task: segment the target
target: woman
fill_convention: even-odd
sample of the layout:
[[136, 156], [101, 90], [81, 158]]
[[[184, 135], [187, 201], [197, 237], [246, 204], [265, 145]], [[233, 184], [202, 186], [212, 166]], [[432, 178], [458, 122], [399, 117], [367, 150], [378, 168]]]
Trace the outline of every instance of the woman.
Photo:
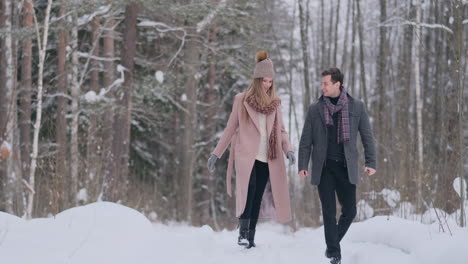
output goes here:
[[227, 191], [231, 197], [231, 188], [232, 162], [235, 161], [236, 181], [236, 215], [239, 219], [239, 231], [238, 244], [248, 248], [255, 247], [254, 241], [256, 226], [258, 220], [264, 192], [268, 182], [273, 199], [272, 203], [265, 203], [273, 206], [275, 218], [280, 222], [288, 222], [291, 218], [288, 184], [284, 159], [280, 153], [284, 152], [289, 160], [289, 165], [293, 164], [295, 160], [283, 123], [280, 98], [276, 97], [273, 81], [274, 75], [273, 64], [266, 51], [259, 51], [256, 55], [256, 65], [253, 77], [254, 79], [246, 91], [235, 96], [233, 107], [226, 127], [220, 140], [208, 160], [208, 167], [210, 171], [214, 171], [215, 163], [222, 155], [230, 143], [231, 146], [227, 176]]

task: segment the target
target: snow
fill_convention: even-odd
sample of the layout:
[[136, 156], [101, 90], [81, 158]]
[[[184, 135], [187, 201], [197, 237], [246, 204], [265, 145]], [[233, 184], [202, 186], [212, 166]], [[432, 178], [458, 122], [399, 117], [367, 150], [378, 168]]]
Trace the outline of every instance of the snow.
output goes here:
[[381, 192], [380, 192], [384, 199], [390, 207], [394, 208], [399, 203], [400, 199], [400, 195], [399, 191], [395, 190], [392, 190], [384, 188]]
[[197, 24], [197, 33], [199, 33], [205, 29], [207, 25], [210, 25], [212, 21], [215, 17], [219, 11], [219, 10], [224, 8], [226, 6], [227, 2], [227, 0], [221, 0], [218, 6], [213, 10], [201, 21]]
[[97, 95], [95, 91], [88, 91], [84, 96], [85, 101], [90, 103], [94, 103], [99, 101], [100, 99], [98, 95]]
[[[3, 158], [7, 158], [11, 152], [11, 144], [7, 142], [9, 141], [3, 140], [1, 145], [0, 143], [0, 161]], [[3, 157], [4, 156], [6, 157]]]
[[34, 263], [40, 264], [69, 263], [154, 263], [156, 256], [154, 248], [154, 233], [151, 223], [137, 211], [117, 204], [103, 202], [70, 209], [59, 214], [54, 218], [41, 218], [28, 221], [0, 212], [0, 258], [3, 263], [27, 264]]
[[453, 186], [454, 190], [455, 190], [459, 197], [462, 197], [461, 190], [461, 185], [460, 187], [461, 183], [463, 187], [463, 199], [466, 200], [467, 198], [466, 188], [467, 184], [465, 180], [465, 179], [460, 180], [460, 177], [458, 177], [454, 179]]
[[100, 6], [95, 12], [91, 14], [83, 15], [82, 17], [78, 18], [78, 25], [84, 25], [90, 22], [94, 17], [108, 13], [111, 8], [111, 5], [108, 5], [104, 6]]
[[77, 201], [87, 202], [88, 198], [87, 189], [85, 188], [81, 188], [83, 189], [80, 189], [77, 195]]
[[359, 220], [364, 220], [374, 216], [374, 209], [364, 200], [360, 200], [357, 204], [357, 214], [356, 218]]
[[164, 79], [164, 73], [161, 71], [156, 71], [155, 76], [156, 80], [161, 84], [163, 83]]
[[[153, 224], [139, 212], [119, 204], [99, 202], [63, 211], [55, 217], [34, 219], [27, 221], [0, 211], [0, 258], [3, 263], [28, 264], [82, 263], [91, 264], [111, 263], [115, 264], [184, 263], [200, 264], [213, 263], [233, 264], [266, 263], [270, 264], [283, 263], [329, 263], [324, 256], [325, 246], [323, 228], [302, 228], [293, 233], [288, 226], [269, 222], [260, 224], [257, 228], [256, 241], [257, 247], [249, 250], [236, 246], [237, 230], [215, 232], [209, 226], [193, 227], [182, 224]], [[466, 245], [468, 238], [468, 229], [459, 227], [450, 221], [449, 223], [453, 236], [440, 231], [437, 224], [427, 225], [394, 217], [378, 216], [362, 222], [354, 223], [341, 243], [343, 259], [343, 263], [350, 264], [437, 264], [444, 263], [459, 264], [466, 263], [468, 256]], [[151, 212], [149, 217], [156, 219], [156, 213]]]

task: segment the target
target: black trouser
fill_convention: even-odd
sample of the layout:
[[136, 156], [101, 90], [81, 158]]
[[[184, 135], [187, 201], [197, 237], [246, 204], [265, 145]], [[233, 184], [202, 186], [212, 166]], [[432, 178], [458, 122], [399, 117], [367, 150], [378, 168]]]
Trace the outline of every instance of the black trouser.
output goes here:
[[269, 178], [269, 172], [268, 163], [263, 162], [256, 160], [255, 161], [250, 177], [248, 189], [248, 194], [245, 208], [243, 214], [239, 217], [242, 219], [250, 219], [249, 229], [254, 230], [256, 226], [258, 220], [260, 208], [261, 203], [266, 184]]
[[[324, 224], [325, 238], [327, 246], [327, 254], [331, 257], [341, 257], [340, 241], [344, 236], [356, 215], [356, 185], [350, 183], [348, 176], [347, 169], [344, 163], [331, 160], [327, 160], [322, 172], [320, 184], [318, 185], [318, 189], [322, 207], [323, 220]], [[336, 220], [336, 205], [335, 192], [341, 207], [341, 215], [337, 225]]]

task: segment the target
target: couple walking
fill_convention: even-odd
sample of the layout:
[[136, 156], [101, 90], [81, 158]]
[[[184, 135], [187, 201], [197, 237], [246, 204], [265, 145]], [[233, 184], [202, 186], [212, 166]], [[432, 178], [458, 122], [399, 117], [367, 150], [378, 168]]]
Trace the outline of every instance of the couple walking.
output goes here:
[[[266, 51], [259, 51], [256, 55], [256, 64], [252, 82], [245, 92], [236, 95], [228, 122], [220, 140], [208, 160], [208, 169], [214, 171], [216, 161], [220, 158], [230, 144], [231, 145], [227, 176], [227, 192], [231, 196], [231, 177], [234, 162], [236, 177], [236, 215], [239, 219], [239, 231], [238, 244], [251, 248], [256, 246], [254, 241], [257, 222], [262, 213], [270, 211], [278, 221], [284, 223], [291, 220], [288, 180], [286, 174], [286, 167], [282, 152], [289, 161], [289, 165], [295, 164], [295, 156], [282, 120], [281, 100], [275, 95], [274, 78], [275, 74], [273, 64]], [[331, 68], [322, 72], [322, 82], [321, 87], [323, 95], [309, 107], [299, 144], [298, 177], [305, 178], [309, 175], [308, 168], [309, 160], [312, 159], [311, 184], [317, 185], [321, 202], [325, 234], [326, 248], [325, 254], [332, 264], [341, 264], [341, 255], [340, 242], [356, 215], [356, 186], [359, 182], [358, 154], [356, 142], [359, 131], [365, 152], [365, 171], [369, 176], [376, 172], [376, 155], [373, 135], [368, 116], [363, 102], [350, 96], [343, 86], [343, 75], [338, 68]], [[337, 223], [335, 192], [341, 207], [341, 215]]]

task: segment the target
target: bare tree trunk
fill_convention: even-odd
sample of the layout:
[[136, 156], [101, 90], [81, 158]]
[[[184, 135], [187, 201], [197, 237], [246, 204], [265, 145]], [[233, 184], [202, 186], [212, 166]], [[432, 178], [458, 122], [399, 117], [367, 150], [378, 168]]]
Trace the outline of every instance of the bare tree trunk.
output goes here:
[[307, 113], [308, 108], [310, 104], [311, 99], [309, 74], [309, 56], [310, 58], [309, 51], [309, 38], [306, 24], [305, 20], [304, 7], [304, 0], [299, 0], [299, 12], [300, 30], [301, 36], [302, 58], [304, 66], [303, 70], [304, 80], [304, 85], [303, 114]]
[[[55, 156], [55, 173], [53, 181], [54, 189], [52, 193], [52, 206], [53, 214], [56, 214], [66, 208], [68, 203], [68, 199], [66, 199], [64, 188], [66, 179], [68, 179], [67, 152], [67, 147], [68, 143], [67, 138], [67, 122], [66, 118], [68, 101], [67, 96], [67, 81], [66, 58], [67, 36], [64, 19], [62, 18], [59, 23], [63, 27], [59, 30], [58, 37], [57, 78], [57, 92], [59, 95], [57, 98], [57, 114], [55, 126], [56, 136], [57, 152]], [[65, 13], [63, 3], [59, 8], [59, 17], [63, 17]]]
[[[397, 141], [400, 151], [399, 151], [401, 174], [400, 179], [401, 177], [400, 185], [403, 186], [402, 191], [402, 200], [414, 203], [414, 193], [416, 193], [414, 178], [411, 171], [413, 167], [411, 153], [414, 153], [411, 146], [407, 140], [409, 133], [410, 135], [409, 113], [411, 105], [410, 101], [411, 81], [412, 52], [413, 32], [413, 27], [408, 27], [404, 29], [404, 35], [401, 47], [402, 51], [398, 67], [398, 76], [400, 76], [401, 82], [401, 87], [398, 91], [397, 96], [398, 107], [397, 116], [397, 130], [398, 132]], [[413, 12], [410, 3], [409, 5], [410, 9], [408, 17], [411, 17]]]
[[[381, 189], [385, 187], [390, 187], [388, 184], [390, 176], [394, 173], [388, 173], [388, 162], [384, 161], [389, 159], [390, 154], [386, 152], [387, 148], [387, 135], [389, 135], [389, 127], [391, 126], [390, 119], [393, 116], [387, 112], [387, 104], [389, 99], [386, 95], [389, 87], [385, 87], [385, 79], [387, 55], [387, 38], [386, 36], [387, 28], [383, 26], [379, 26], [379, 51], [377, 61], [377, 73], [376, 80], [378, 99], [374, 101], [372, 105], [374, 114], [377, 117], [375, 121], [376, 125], [375, 133], [378, 139], [379, 144], [377, 145], [379, 162], [380, 173], [383, 177], [379, 177], [378, 184], [372, 184], [375, 189]], [[386, 11], [386, 0], [380, 0], [380, 23], [382, 24], [387, 20]]]
[[449, 159], [452, 163], [449, 173], [453, 171], [453, 174], [460, 179], [460, 218], [460, 224], [463, 228], [466, 224], [465, 221], [464, 203], [465, 185], [463, 184], [464, 180], [464, 141], [463, 105], [464, 101], [463, 86], [464, 73], [463, 59], [465, 55], [464, 50], [464, 31], [463, 18], [465, 13], [464, 10], [464, 4], [462, 0], [451, 0], [452, 17], [455, 19], [452, 25], [453, 29], [453, 36], [452, 49], [451, 53], [453, 62], [452, 67], [452, 79], [454, 83], [452, 90], [449, 95], [453, 102], [449, 108], [451, 110], [449, 113], [449, 128], [454, 128], [449, 131], [449, 144], [454, 148], [449, 152], [453, 153], [452, 158], [454, 159]]
[[34, 135], [33, 140], [31, 162], [29, 183], [29, 187], [31, 190], [28, 197], [28, 203], [27, 218], [31, 219], [32, 215], [34, 198], [35, 174], [36, 166], [37, 164], [39, 133], [42, 115], [42, 105], [43, 83], [43, 76], [44, 66], [48, 40], [49, 20], [50, 13], [52, 4], [52, 0], [48, 0], [48, 3], [45, 15], [44, 24], [43, 34], [42, 38], [40, 37], [39, 26], [37, 21], [35, 18], [35, 25], [36, 29], [39, 52], [38, 88], [37, 99], [36, 121], [34, 125]]
[[[98, 115], [94, 110], [89, 117], [89, 121], [87, 137], [87, 173], [85, 176], [85, 184], [88, 194], [94, 194], [98, 191], [96, 181], [98, 174], [100, 161], [98, 158], [101, 145], [98, 139]], [[94, 17], [92, 21], [92, 55], [95, 57], [99, 57], [100, 53], [100, 46], [99, 42], [100, 30], [100, 17]], [[94, 59], [91, 62], [91, 73], [90, 90], [99, 93], [99, 62]]]
[[194, 150], [193, 145], [196, 133], [197, 116], [196, 112], [197, 98], [197, 93], [198, 81], [195, 75], [198, 73], [199, 66], [199, 52], [197, 44], [194, 40], [187, 43], [186, 55], [187, 59], [185, 68], [187, 69], [187, 81], [185, 93], [187, 98], [185, 105], [186, 112], [184, 118], [184, 126], [182, 144], [182, 151], [181, 174], [183, 178], [183, 182], [181, 191], [184, 195], [181, 201], [182, 205], [182, 220], [191, 223], [192, 209], [192, 191], [193, 185], [192, 181], [194, 172]]
[[[103, 161], [102, 181], [101, 192], [97, 200], [108, 200], [110, 196], [111, 184], [116, 181], [114, 180], [113, 167], [115, 163], [112, 150], [113, 134], [114, 108], [112, 103], [108, 103], [105, 107], [105, 111], [103, 123], [104, 123], [103, 130], [103, 140], [102, 138], [103, 145], [102, 156], [101, 160]], [[105, 26], [106, 27], [103, 42], [104, 47], [103, 54], [108, 60], [103, 62], [104, 67], [103, 84], [106, 89], [110, 89], [115, 77], [115, 69], [114, 62], [109, 58], [113, 58], [115, 53], [114, 40], [114, 26], [116, 25], [115, 20], [109, 20]], [[113, 92], [109, 91], [107, 95], [108, 98], [113, 99]]]
[[[8, 100], [10, 99], [5, 96], [0, 96], [0, 146], [4, 146], [4, 142], [6, 139], [6, 124], [8, 119], [7, 116], [9, 105]], [[6, 211], [6, 201], [5, 188], [7, 175], [5, 167], [6, 161], [2, 153], [2, 158], [0, 158], [0, 211]], [[6, 67], [0, 67], [0, 94], [7, 94], [6, 79]], [[6, 11], [5, 13], [6, 0], [0, 0], [1, 7], [0, 12], [0, 28], [3, 29], [5, 28], [6, 20]], [[6, 65], [5, 48], [5, 38], [1, 36], [0, 41], [0, 65]]]
[[11, 155], [5, 160], [4, 189], [6, 212], [14, 215], [15, 207], [15, 196], [20, 192], [18, 184], [18, 177], [21, 177], [16, 170], [18, 156], [17, 125], [17, 98], [15, 86], [16, 79], [15, 76], [15, 64], [13, 50], [13, 30], [12, 23], [14, 15], [14, 6], [11, 0], [6, 0], [3, 2], [4, 18], [3, 23], [6, 34], [3, 44], [3, 61], [5, 66], [3, 79], [5, 87], [3, 87], [4, 91], [4, 106], [1, 112], [5, 111], [4, 113], [2, 129], [0, 136], [0, 142], [6, 141], [6, 143], [10, 145], [12, 149]]
[[327, 67], [331, 66], [335, 66], [336, 65], [331, 65], [331, 49], [333, 41], [332, 37], [333, 35], [333, 28], [334, 30], [333, 23], [334, 12], [333, 5], [334, 5], [333, 0], [328, 1], [328, 2], [330, 6], [329, 15], [329, 24], [327, 32], [327, 38], [328, 36], [327, 43], [327, 61], [326, 63]]
[[413, 43], [414, 68], [414, 72], [415, 84], [416, 95], [417, 135], [418, 162], [417, 183], [417, 208], [422, 209], [422, 181], [424, 172], [423, 171], [423, 142], [422, 119], [422, 110], [423, 104], [421, 97], [420, 74], [420, 53], [421, 31], [420, 25], [421, 21], [421, 0], [416, 0], [416, 18], [415, 35], [415, 39]]
[[320, 66], [321, 64], [321, 70], [324, 70], [327, 66], [325, 60], [324, 61], [325, 55], [325, 28], [324, 30], [325, 25], [324, 21], [325, 17], [324, 10], [324, 2], [323, 0], [319, 0], [321, 1], [320, 6], [321, 11], [320, 20], [320, 36], [321, 34], [320, 43], [321, 50], [320, 54], [321, 60]]
[[337, 64], [337, 60], [338, 38], [339, 34], [338, 33], [338, 26], [340, 22], [339, 18], [340, 10], [340, 0], [338, 0], [337, 6], [336, 9], [336, 14], [335, 31], [334, 49], [333, 62], [333, 66], [337, 67], [336, 66]]
[[347, 58], [349, 55], [347, 51], [348, 41], [348, 37], [349, 33], [348, 32], [350, 22], [349, 24], [350, 9], [351, 11], [350, 5], [353, 3], [351, 2], [353, 1], [349, 0], [347, 2], [347, 8], [346, 23], [344, 35], [345, 35], [343, 51], [341, 66], [341, 69], [344, 70], [346, 66], [347, 60]]
[[351, 0], [352, 6], [352, 12], [351, 10], [352, 18], [352, 31], [351, 48], [350, 69], [348, 73], [348, 76], [350, 76], [350, 83], [348, 91], [351, 91], [351, 94], [354, 94], [356, 92], [355, 89], [355, 45], [356, 27], [356, 23], [355, 4], [356, 6], [355, 1], [357, 0]]
[[125, 79], [121, 90], [117, 92], [117, 104], [118, 108], [115, 114], [113, 146], [113, 153], [115, 162], [114, 166], [116, 181], [112, 186], [113, 187], [111, 201], [115, 201], [126, 198], [126, 194], [128, 181], [130, 140], [131, 116], [132, 107], [133, 77], [134, 62], [136, 50], [137, 34], [137, 18], [139, 10], [139, 5], [135, 2], [131, 2], [126, 7], [124, 23], [125, 27], [123, 34], [122, 48], [121, 55]]
[[364, 63], [364, 56], [365, 58], [363, 45], [364, 39], [362, 21], [359, 0], [356, 0], [357, 14], [358, 25], [359, 37], [360, 60], [360, 86], [364, 102], [366, 106], [370, 106], [368, 104], [367, 92], [366, 83], [366, 73]]
[[[210, 138], [206, 138], [206, 142], [211, 142], [207, 146], [208, 153], [203, 157], [205, 161], [210, 154], [210, 152], [215, 146], [214, 142], [210, 140], [216, 132], [216, 117], [219, 107], [218, 90], [216, 86], [216, 70], [217, 58], [216, 54], [217, 48], [210, 55], [210, 63], [208, 71], [208, 89], [206, 97], [208, 106], [205, 125], [207, 130], [206, 135]], [[215, 230], [220, 230], [220, 226], [218, 221], [216, 201], [215, 196], [217, 183], [217, 176], [213, 173], [208, 172], [206, 166], [203, 166], [204, 170], [204, 175], [208, 175], [208, 185], [209, 201], [211, 217]], [[213, 23], [209, 35], [209, 40], [212, 45], [216, 45], [217, 41], [218, 25]]]
[[[20, 111], [19, 112], [19, 121], [21, 154], [22, 170], [23, 179], [27, 181], [30, 174], [30, 169], [31, 139], [31, 105], [32, 83], [32, 38], [28, 38], [23, 41], [22, 49], [21, 70], [21, 86], [18, 94], [19, 98]], [[29, 30], [33, 29], [33, 6], [31, 2], [25, 0], [24, 4], [23, 19], [22, 25], [25, 30]]]
[[73, 26], [71, 30], [71, 47], [72, 51], [71, 60], [72, 58], [71, 66], [72, 70], [71, 75], [71, 81], [70, 85], [71, 89], [71, 110], [70, 139], [70, 161], [71, 181], [68, 200], [72, 206], [76, 206], [77, 204], [76, 196], [78, 192], [79, 178], [80, 158], [78, 137], [79, 117], [80, 113], [79, 102], [81, 90], [79, 82], [79, 72], [78, 65], [79, 67], [78, 48], [78, 24], [76, 14], [72, 15]]

